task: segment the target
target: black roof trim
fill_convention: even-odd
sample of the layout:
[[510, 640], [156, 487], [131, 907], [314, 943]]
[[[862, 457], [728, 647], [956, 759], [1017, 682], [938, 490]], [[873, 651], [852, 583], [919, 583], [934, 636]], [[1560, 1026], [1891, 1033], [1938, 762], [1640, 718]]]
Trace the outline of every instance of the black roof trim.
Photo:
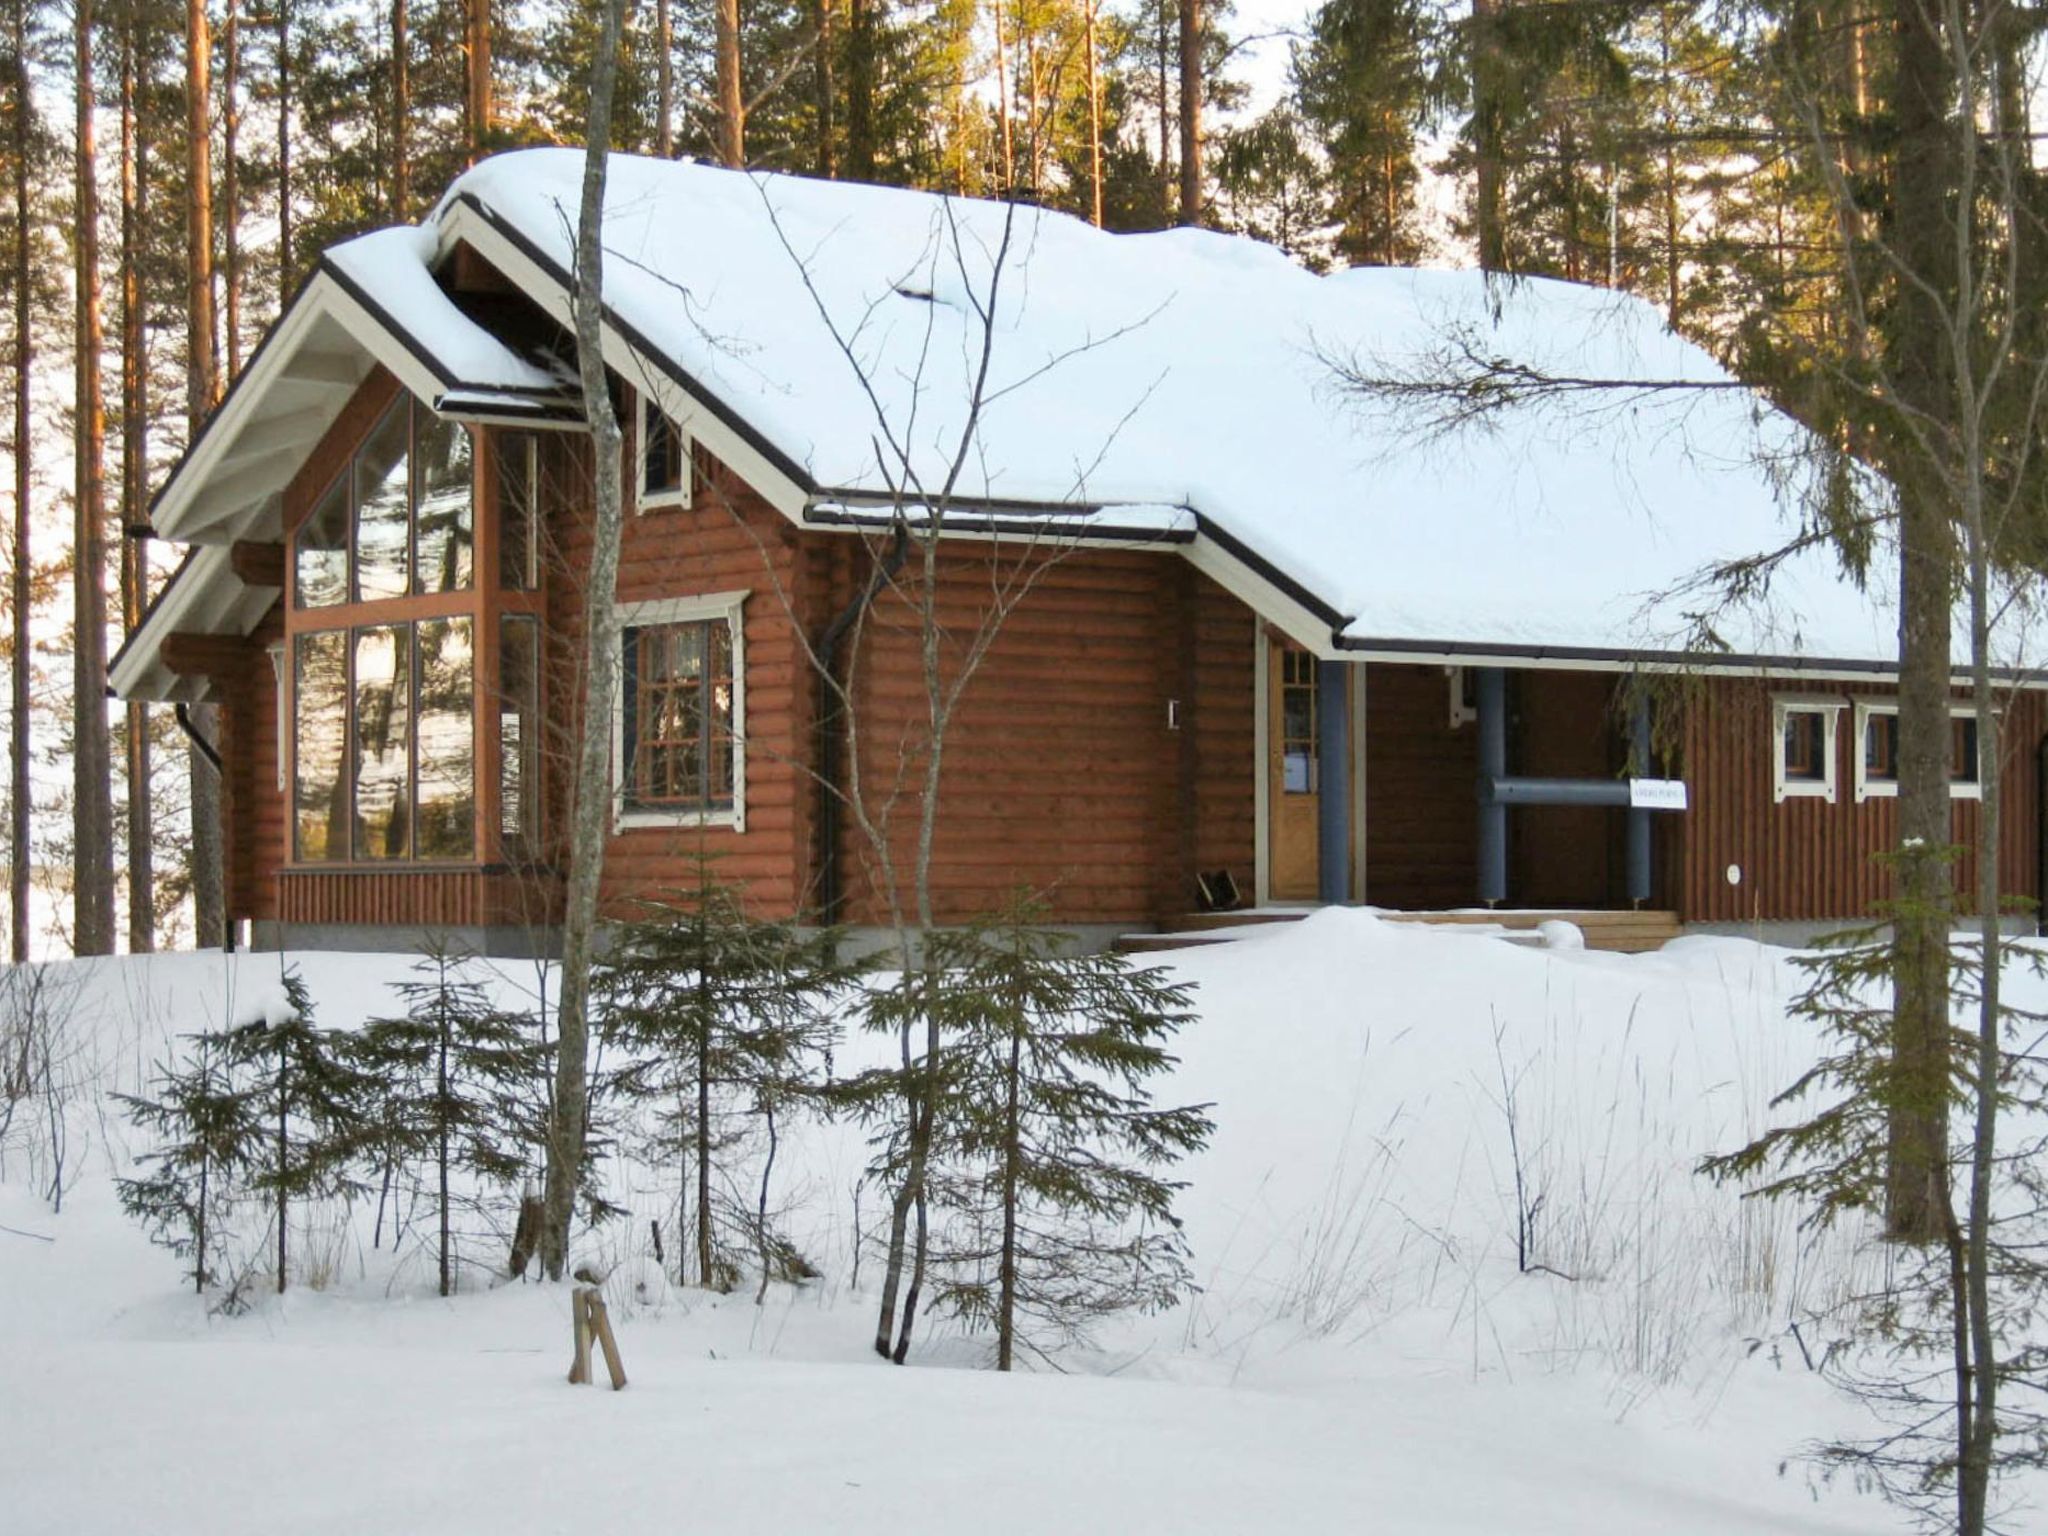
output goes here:
[[1190, 508], [1195, 514], [1198, 529], [1232, 557], [1331, 628], [1334, 635], [1349, 623], [1350, 619], [1233, 535], [1216, 525], [1213, 520], [1196, 509]]
[[[1071, 536], [1080, 539], [1126, 543], [1183, 545], [1193, 542], [1196, 530], [1061, 526], [1059, 518], [1076, 519], [1094, 515], [1101, 508], [1061, 507], [1034, 515], [1003, 515], [1015, 505], [976, 502], [961, 502], [955, 509], [964, 520], [963, 533]], [[881, 515], [891, 511], [892, 503], [875, 504], [876, 517], [863, 517], [852, 511], [807, 506], [802, 516], [806, 524], [829, 527], [874, 528], [887, 526]]]
[[[1898, 675], [1896, 661], [1726, 652], [1611, 648], [1429, 639], [1389, 639], [1338, 635], [1333, 638], [1339, 650], [1388, 652], [1453, 662], [1462, 657], [1501, 658], [1564, 662], [1606, 662], [1677, 669], [1789, 673], [1853, 673], [1884, 677]], [[2033, 668], [1994, 667], [1993, 675], [2003, 681], [2041, 683], [2041, 674]]]
[[151, 599], [134, 627], [123, 640], [113, 657], [108, 661], [106, 669], [109, 676], [127, 654], [180, 580], [185, 577], [189, 568], [198, 557], [202, 546], [188, 546], [182, 559], [169, 578]]

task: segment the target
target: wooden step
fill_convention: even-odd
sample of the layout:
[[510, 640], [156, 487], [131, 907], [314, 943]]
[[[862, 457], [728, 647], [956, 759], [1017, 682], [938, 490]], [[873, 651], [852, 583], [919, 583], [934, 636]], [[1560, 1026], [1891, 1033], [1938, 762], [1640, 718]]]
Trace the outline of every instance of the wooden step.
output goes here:
[[[1653, 952], [1683, 932], [1675, 913], [1666, 910], [1500, 909], [1465, 909], [1448, 911], [1381, 911], [1376, 914], [1386, 921], [1489, 929], [1520, 942], [1527, 942], [1545, 921], [1568, 921], [1581, 931], [1588, 949], [1624, 953]], [[1298, 921], [1313, 908], [1262, 908], [1231, 912], [1187, 914], [1162, 921], [1157, 932], [1122, 936], [1113, 946], [1122, 953], [1154, 953], [1200, 945], [1227, 942], [1242, 935], [1226, 931], [1249, 926]]]

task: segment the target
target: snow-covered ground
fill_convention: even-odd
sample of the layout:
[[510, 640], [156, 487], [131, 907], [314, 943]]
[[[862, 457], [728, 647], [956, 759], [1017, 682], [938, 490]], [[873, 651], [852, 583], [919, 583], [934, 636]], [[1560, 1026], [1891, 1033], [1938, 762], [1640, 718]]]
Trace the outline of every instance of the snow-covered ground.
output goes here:
[[[937, 1326], [903, 1371], [871, 1357], [873, 1261], [854, 1274], [858, 1131], [813, 1126], [785, 1146], [790, 1230], [824, 1278], [753, 1301], [671, 1287], [648, 1252], [648, 1217], [672, 1212], [673, 1179], [622, 1165], [613, 1184], [635, 1214], [585, 1237], [580, 1251], [601, 1265], [632, 1385], [625, 1393], [567, 1387], [567, 1290], [491, 1281], [499, 1239], [472, 1234], [462, 1296], [440, 1301], [419, 1242], [371, 1251], [366, 1217], [323, 1212], [300, 1239], [328, 1279], [230, 1318], [210, 1314], [116, 1207], [111, 1172], [140, 1148], [104, 1094], [138, 1085], [170, 1035], [215, 1025], [274, 989], [277, 956], [173, 956], [62, 967], [52, 974], [93, 1087], [72, 1109], [75, 1184], [53, 1214], [17, 1141], [0, 1181], [0, 1523], [7, 1532], [527, 1532], [609, 1529], [1008, 1531], [1850, 1532], [1901, 1528], [1897, 1515], [1845, 1486], [1817, 1489], [1797, 1452], [1816, 1437], [1856, 1433], [1859, 1413], [1811, 1372], [1791, 1331], [1879, 1260], [1847, 1232], [1813, 1248], [1793, 1218], [1701, 1183], [1691, 1166], [1760, 1124], [1766, 1099], [1811, 1057], [1811, 1037], [1782, 1013], [1797, 980], [1783, 953], [1733, 939], [1689, 939], [1639, 958], [1521, 946], [1335, 912], [1170, 958], [1200, 991], [1166, 1099], [1213, 1102], [1217, 1131], [1181, 1198], [1202, 1293], [1171, 1313], [1121, 1323], [1055, 1369], [1004, 1377], [984, 1369], [985, 1343]], [[406, 957], [295, 956], [328, 1025], [387, 1010]], [[1534, 1221], [1529, 1273], [1518, 1271], [1513, 1143]], [[501, 985], [531, 989], [533, 968], [506, 965]]]

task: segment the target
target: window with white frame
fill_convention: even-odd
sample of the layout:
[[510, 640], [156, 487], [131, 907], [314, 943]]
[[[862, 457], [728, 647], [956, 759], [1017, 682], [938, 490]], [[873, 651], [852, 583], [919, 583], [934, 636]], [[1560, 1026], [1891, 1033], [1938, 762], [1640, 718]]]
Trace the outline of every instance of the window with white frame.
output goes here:
[[616, 820], [618, 827], [723, 824], [744, 831], [745, 804], [743, 603], [748, 593], [740, 591], [621, 605], [621, 678], [614, 718]]
[[662, 411], [650, 393], [642, 392], [639, 397], [636, 443], [637, 470], [635, 483], [638, 509], [643, 512], [671, 507], [687, 507], [692, 499], [692, 455], [689, 437], [682, 427]]
[[[1856, 707], [1856, 800], [1898, 795], [1898, 704], [1895, 699], [1859, 700]], [[1978, 798], [1981, 794], [1976, 721], [1971, 705], [1959, 704], [1951, 707], [1950, 792], [1954, 798]]]
[[1960, 706], [1952, 710], [1951, 732], [1950, 785], [1951, 796], [1958, 798], [1982, 798], [1978, 735], [1978, 723], [1972, 706]]
[[1855, 775], [1855, 798], [1859, 803], [1869, 798], [1894, 797], [1898, 794], [1898, 714], [1896, 700], [1875, 701], [1859, 700], [1855, 710], [1856, 740]]
[[1837, 799], [1839, 717], [1845, 707], [1842, 699], [1802, 695], [1777, 697], [1773, 702], [1773, 740], [1774, 800], [1780, 802], [1788, 798], [1813, 797], [1833, 802]]

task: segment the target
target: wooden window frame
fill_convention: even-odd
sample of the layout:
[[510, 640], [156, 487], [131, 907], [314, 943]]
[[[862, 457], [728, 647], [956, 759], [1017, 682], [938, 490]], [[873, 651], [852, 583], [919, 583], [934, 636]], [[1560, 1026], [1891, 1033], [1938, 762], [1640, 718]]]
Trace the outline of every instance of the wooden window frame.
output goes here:
[[[612, 730], [613, 830], [617, 832], [649, 827], [729, 827], [738, 834], [746, 831], [746, 674], [744, 608], [748, 589], [619, 604], [621, 663], [620, 684], [614, 692]], [[630, 804], [625, 739], [626, 713], [636, 702], [628, 698], [623, 662], [625, 649], [635, 631], [675, 624], [723, 622], [729, 629], [733, 672], [732, 802], [729, 807], [650, 807]]]
[[[1840, 719], [1848, 704], [1843, 698], [1820, 695], [1776, 695], [1772, 701], [1771, 754], [1774, 804], [1793, 798], [1819, 798], [1831, 804], [1837, 802], [1840, 779], [1839, 749]], [[1791, 777], [1785, 751], [1785, 727], [1792, 714], [1822, 715], [1823, 770], [1819, 781]]]
[[[1866, 777], [1864, 742], [1867, 719], [1880, 716], [1896, 717], [1899, 711], [1898, 699], [1892, 697], [1857, 700], [1856, 705], [1855, 800], [1860, 803], [1867, 799], [1896, 798], [1898, 790], [1897, 778], [1872, 780]], [[1950, 704], [1951, 735], [1949, 791], [1952, 799], [1982, 799], [1980, 742], [1977, 776], [1967, 779], [1956, 777], [1955, 750], [1956, 723], [1975, 719], [1975, 706], [1967, 701]]]
[[[337, 480], [352, 474], [356, 455], [407, 392], [390, 385], [336, 469], [306, 491], [287, 491], [287, 515], [284, 671], [280, 689], [280, 788], [287, 816], [286, 871], [305, 873], [419, 873], [488, 867], [499, 857], [499, 745], [496, 734], [499, 617], [506, 612], [530, 615], [540, 622], [543, 640], [541, 685], [543, 718], [547, 706], [545, 592], [547, 577], [544, 524], [548, 505], [541, 478], [550, 465], [537, 428], [496, 428], [457, 420], [471, 435], [471, 581], [465, 589], [305, 608], [297, 606], [296, 542], [303, 524]], [[293, 649], [302, 634], [463, 617], [471, 620], [472, 668], [473, 854], [465, 859], [356, 860], [351, 847], [343, 858], [303, 862], [297, 857]], [[533, 434], [536, 523], [528, 561], [536, 582], [528, 591], [501, 590], [499, 511], [494, 439], [501, 430]], [[545, 767], [537, 823], [546, 838]], [[431, 414], [431, 407], [414, 398], [411, 409]], [[345, 579], [353, 589], [353, 550]], [[352, 641], [347, 687], [353, 690]], [[414, 533], [408, 531], [408, 569]]]
[[[636, 515], [672, 509], [689, 509], [695, 502], [694, 440], [688, 430], [662, 407], [649, 390], [637, 391], [631, 459], [632, 480]], [[677, 445], [680, 478], [677, 486], [652, 492], [645, 489], [646, 467], [644, 450], [648, 435], [648, 422], [651, 415], [663, 418]]]

